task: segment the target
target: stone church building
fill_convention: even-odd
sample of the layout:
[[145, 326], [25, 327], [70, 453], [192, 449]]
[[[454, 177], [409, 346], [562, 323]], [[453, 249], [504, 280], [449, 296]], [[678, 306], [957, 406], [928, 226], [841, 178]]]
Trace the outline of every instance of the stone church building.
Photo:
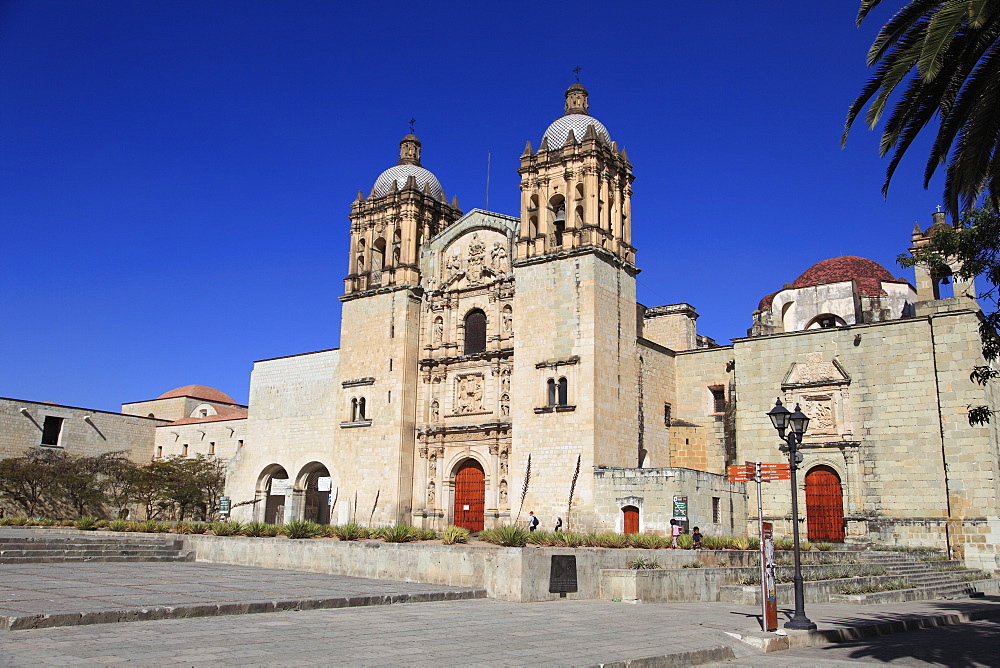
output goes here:
[[[994, 404], [993, 391], [970, 382], [969, 371], [982, 362], [974, 286], [949, 279], [949, 268], [917, 268], [915, 286], [872, 261], [851, 256], [823, 260], [760, 302], [747, 335], [723, 347], [696, 332], [697, 312], [687, 303], [649, 307], [636, 303], [636, 249], [633, 245], [632, 165], [607, 128], [589, 113], [587, 90], [576, 83], [565, 92], [565, 113], [546, 128], [536, 149], [529, 141], [520, 159], [521, 203], [517, 217], [477, 209], [463, 213], [421, 159], [421, 142], [411, 133], [400, 141], [400, 158], [351, 204], [340, 348], [257, 361], [252, 372], [248, 413], [226, 403], [223, 417], [206, 414], [179, 426], [205, 434], [200, 422], [223, 424], [240, 445], [231, 449], [227, 490], [239, 520], [386, 523], [403, 521], [431, 529], [456, 524], [476, 529], [525, 520], [532, 509], [549, 529], [557, 516], [572, 530], [665, 531], [675, 515], [709, 533], [743, 533], [756, 527], [753, 487], [725, 480], [725, 465], [747, 461], [782, 462], [777, 436], [765, 414], [778, 398], [810, 415], [799, 479], [801, 526], [811, 540], [869, 540], [948, 547], [973, 562], [995, 569], [1000, 539], [1000, 485], [997, 426], [969, 427], [967, 405]], [[781, 535], [791, 532], [788, 483], [767, 483], [763, 513]], [[162, 424], [158, 456], [170, 456], [186, 431]], [[910, 240], [914, 246], [927, 242], [927, 234], [918, 226]]]

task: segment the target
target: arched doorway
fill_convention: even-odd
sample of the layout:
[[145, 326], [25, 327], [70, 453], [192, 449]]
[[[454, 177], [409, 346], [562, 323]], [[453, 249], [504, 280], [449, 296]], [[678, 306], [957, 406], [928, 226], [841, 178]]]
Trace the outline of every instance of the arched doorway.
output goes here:
[[288, 475], [284, 468], [277, 464], [273, 464], [263, 470], [258, 482], [258, 498], [264, 498], [263, 511], [263, 521], [270, 524], [280, 524], [284, 523], [286, 496], [289, 486]]
[[474, 532], [482, 531], [484, 527], [485, 495], [485, 474], [481, 465], [473, 459], [466, 459], [459, 466], [455, 475], [455, 484], [453, 522], [456, 526], [462, 527]]
[[805, 475], [807, 529], [808, 541], [843, 542], [844, 536], [843, 494], [841, 480], [836, 471], [828, 466], [816, 466]]
[[329, 471], [326, 466], [318, 462], [313, 462], [304, 466], [299, 475], [298, 487], [301, 491], [302, 513], [302, 519], [322, 524], [330, 524], [330, 505], [332, 489], [331, 478]]
[[630, 534], [639, 533], [639, 510], [637, 507], [629, 505], [622, 508], [623, 518], [623, 534]]

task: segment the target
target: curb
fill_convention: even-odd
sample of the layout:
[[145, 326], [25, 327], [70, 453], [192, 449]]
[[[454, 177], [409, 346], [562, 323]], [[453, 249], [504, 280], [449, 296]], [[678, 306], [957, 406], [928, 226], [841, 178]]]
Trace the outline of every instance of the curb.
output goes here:
[[77, 613], [63, 613], [0, 617], [0, 631], [15, 631], [55, 627], [201, 617], [326, 609], [440, 601], [478, 599], [486, 599], [486, 592], [483, 588], [461, 591], [436, 591], [407, 594], [392, 594], [314, 599], [302, 599], [275, 601], [257, 601], [179, 606], [162, 606]]
[[759, 633], [742, 634], [729, 632], [727, 634], [765, 653], [844, 642], [868, 637], [957, 624], [1000, 617], [1000, 607], [978, 609], [968, 612], [917, 617], [896, 621], [876, 623], [831, 629], [808, 631], [793, 631], [786, 635], [781, 636]]
[[682, 668], [690, 666], [729, 661], [736, 658], [732, 647], [725, 645], [657, 656], [597, 664], [600, 668]]

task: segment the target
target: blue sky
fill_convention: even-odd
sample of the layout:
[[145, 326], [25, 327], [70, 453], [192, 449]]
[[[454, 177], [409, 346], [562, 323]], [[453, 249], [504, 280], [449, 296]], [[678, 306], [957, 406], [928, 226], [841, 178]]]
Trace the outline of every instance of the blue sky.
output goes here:
[[518, 156], [562, 110], [563, 94], [579, 65], [593, 113], [627, 151], [635, 169], [633, 212], [640, 301], [647, 305], [689, 302], [700, 312], [699, 331], [723, 343], [745, 334], [758, 300], [820, 260], [842, 254], [869, 257], [913, 281], [894, 260], [907, 246], [915, 220], [927, 226], [940, 194], [940, 180], [924, 191], [920, 179], [927, 142], [918, 142], [898, 172], [887, 201], [879, 193], [886, 162], [877, 155], [877, 134], [858, 126], [844, 151], [838, 145], [846, 110], [869, 74], [863, 57], [879, 26], [902, 2], [889, 2], [860, 29], [855, 27], [856, 2], [752, 2], [396, 3], [212, 1], [150, 2], [7, 1], [0, 3], [0, 336], [0, 395], [111, 410], [193, 382], [216, 387], [245, 403], [253, 360], [338, 346], [350, 201], [398, 158], [398, 142], [415, 116], [424, 162], [465, 211], [484, 205], [487, 153], [492, 155], [490, 209], [518, 215]]

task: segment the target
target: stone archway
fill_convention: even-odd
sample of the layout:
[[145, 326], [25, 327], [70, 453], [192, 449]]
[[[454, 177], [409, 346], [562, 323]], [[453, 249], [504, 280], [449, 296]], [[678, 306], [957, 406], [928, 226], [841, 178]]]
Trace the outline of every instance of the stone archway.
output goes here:
[[314, 461], [307, 464], [301, 469], [297, 478], [295, 493], [298, 508], [296, 514], [302, 519], [322, 524], [330, 524], [330, 505], [332, 489], [330, 472], [326, 466], [319, 462]]
[[474, 459], [468, 458], [459, 463], [455, 471], [454, 480], [454, 491], [453, 524], [473, 532], [483, 531], [484, 525], [485, 499], [485, 472], [482, 465]]
[[288, 482], [288, 475], [285, 469], [277, 464], [271, 464], [264, 469], [259, 476], [255, 496], [257, 500], [255, 511], [255, 519], [271, 524], [282, 524], [285, 520], [286, 499], [289, 491]]
[[807, 531], [808, 541], [837, 542], [844, 542], [843, 490], [839, 474], [831, 466], [819, 465], [809, 470], [805, 477], [805, 484]]

